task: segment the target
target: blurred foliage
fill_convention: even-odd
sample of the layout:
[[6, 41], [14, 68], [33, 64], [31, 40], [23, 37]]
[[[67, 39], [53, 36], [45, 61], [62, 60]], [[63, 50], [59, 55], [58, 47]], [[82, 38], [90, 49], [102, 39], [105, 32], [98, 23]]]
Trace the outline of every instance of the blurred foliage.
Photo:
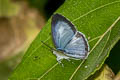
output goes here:
[[33, 8], [30, 8], [30, 6], [28, 6], [28, 2], [24, 0], [0, 0], [0, 80], [7, 80], [8, 78], [8, 77], [19, 62], [20, 62], [23, 55], [27, 48], [38, 33], [43, 26], [44, 26], [45, 22], [45, 16], [43, 16], [42, 12], [39, 11]]
[[37, 9], [41, 12], [44, 12], [42, 13], [46, 16], [47, 20], [53, 13], [54, 11], [55, 13], [55, 11], [59, 6], [63, 4], [65, 0], [28, 0], [28, 2], [30, 5], [31, 6], [37, 8], [39, 8]]
[[113, 48], [110, 53], [110, 54], [105, 63], [109, 65], [109, 66], [113, 71], [116, 75], [120, 70], [120, 39], [115, 46]]
[[8, 78], [17, 65], [21, 60], [22, 55], [23, 57], [23, 52], [21, 52], [21, 53], [15, 56], [10, 59], [6, 60], [5, 61], [0, 63], [0, 80], [8, 80]]
[[101, 69], [96, 72], [95, 74], [90, 76], [87, 80], [120, 80], [120, 70], [115, 76], [115, 74], [111, 68], [106, 64], [104, 64]]
[[19, 11], [19, 7], [20, 9], [19, 5], [14, 3], [9, 0], [0, 0], [0, 17], [9, 17], [17, 15]]
[[31, 7], [33, 7], [37, 8], [41, 11], [44, 11], [44, 8], [48, 0], [28, 0], [29, 3]]
[[48, 19], [53, 13], [54, 12], [61, 6], [59, 5], [62, 5], [63, 4], [65, 0], [48, 0], [47, 4], [46, 4], [44, 9], [47, 17]]
[[110, 69], [108, 65], [103, 65], [103, 67], [93, 75], [91, 77], [90, 76], [88, 80], [113, 80], [113, 79], [115, 76], [111, 69]]
[[114, 80], [120, 80], [120, 70], [114, 78]]

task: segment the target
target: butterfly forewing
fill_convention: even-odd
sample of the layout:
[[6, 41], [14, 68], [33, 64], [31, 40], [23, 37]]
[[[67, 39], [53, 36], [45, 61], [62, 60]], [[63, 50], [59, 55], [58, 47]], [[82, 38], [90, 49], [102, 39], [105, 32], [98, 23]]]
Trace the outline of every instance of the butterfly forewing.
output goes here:
[[53, 41], [55, 45], [56, 48], [59, 49], [64, 50], [64, 48], [67, 44], [72, 38], [75, 34], [76, 30], [73, 24], [64, 17], [58, 14], [54, 14], [56, 15], [53, 15], [52, 20], [52, 33]]

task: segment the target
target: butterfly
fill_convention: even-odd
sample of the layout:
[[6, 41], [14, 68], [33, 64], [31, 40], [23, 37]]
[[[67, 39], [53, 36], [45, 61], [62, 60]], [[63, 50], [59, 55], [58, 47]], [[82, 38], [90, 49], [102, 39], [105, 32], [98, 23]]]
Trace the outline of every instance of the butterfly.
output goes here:
[[56, 49], [56, 50], [53, 51], [53, 55], [54, 53], [57, 57], [57, 60], [60, 61], [62, 59], [70, 59], [68, 58], [75, 59], [86, 59], [89, 51], [89, 45], [87, 40], [84, 34], [78, 31], [77, 30], [73, 24], [67, 19], [63, 16], [57, 13], [58, 14], [54, 14], [52, 17], [51, 28], [52, 37], [54, 45]]

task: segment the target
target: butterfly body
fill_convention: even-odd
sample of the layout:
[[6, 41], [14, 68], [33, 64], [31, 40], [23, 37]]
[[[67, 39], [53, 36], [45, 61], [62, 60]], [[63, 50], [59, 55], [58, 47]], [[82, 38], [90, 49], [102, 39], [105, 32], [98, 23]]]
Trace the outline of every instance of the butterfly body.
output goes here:
[[87, 39], [86, 39], [84, 34], [76, 30], [75, 26], [68, 20], [63, 16], [59, 14], [55, 14], [54, 16], [53, 14], [52, 21], [52, 26], [51, 31], [52, 29], [52, 34], [53, 42], [56, 48], [56, 51], [53, 51], [53, 55], [54, 53], [57, 57], [57, 60], [72, 58], [75, 59], [85, 59], [87, 56], [89, 51], [89, 47]]

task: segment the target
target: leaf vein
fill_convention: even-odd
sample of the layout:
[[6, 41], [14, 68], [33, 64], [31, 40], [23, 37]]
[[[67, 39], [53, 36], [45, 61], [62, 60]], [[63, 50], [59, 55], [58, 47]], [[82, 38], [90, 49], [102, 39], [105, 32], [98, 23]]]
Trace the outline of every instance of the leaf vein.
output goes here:
[[72, 21], [73, 22], [89, 14], [93, 12], [102, 8], [110, 5], [115, 3], [120, 2], [119, 0], [117, 1], [116, 1], [102, 5], [88, 12], [77, 18]]
[[[59, 64], [57, 63], [54, 65], [49, 69], [41, 76], [39, 80], [41, 79], [48, 73], [55, 67]], [[99, 38], [101, 36], [97, 36], [99, 37], [96, 37], [90, 40], [90, 42], [91, 42]]]

